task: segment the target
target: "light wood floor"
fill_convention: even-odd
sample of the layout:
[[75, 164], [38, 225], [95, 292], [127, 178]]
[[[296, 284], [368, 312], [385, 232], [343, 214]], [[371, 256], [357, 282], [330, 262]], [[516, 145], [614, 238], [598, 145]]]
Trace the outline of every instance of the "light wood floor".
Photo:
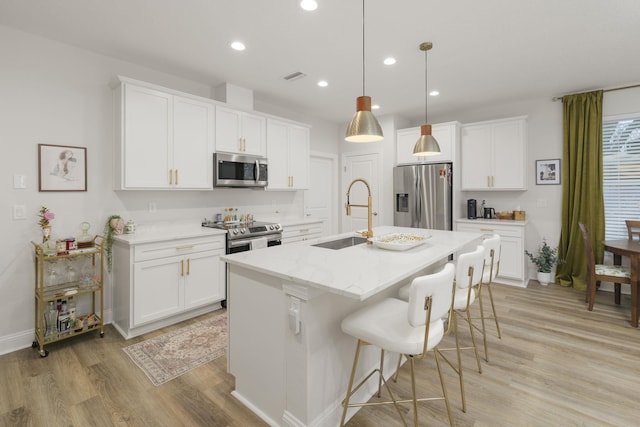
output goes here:
[[[483, 362], [483, 374], [475, 372], [471, 354], [465, 355], [465, 383], [467, 395], [467, 413], [462, 412], [457, 378], [448, 366], [443, 367], [457, 426], [627, 426], [640, 425], [640, 330], [631, 328], [629, 322], [629, 295], [623, 295], [621, 306], [614, 306], [612, 293], [599, 292], [594, 310], [588, 313], [584, 301], [584, 293], [556, 286], [543, 287], [532, 281], [527, 290], [493, 284], [504, 337], [499, 341], [493, 328], [489, 339], [490, 363]], [[49, 346], [50, 355], [42, 359], [33, 348], [0, 356], [0, 426], [264, 426], [262, 422], [231, 396], [234, 380], [226, 371], [226, 359], [222, 357], [158, 387], [154, 386], [121, 349], [126, 346], [180, 327], [199, 318], [126, 341], [109, 325], [102, 340], [97, 334], [89, 334]], [[350, 427], [400, 425], [393, 407], [363, 408], [349, 423]], [[420, 403], [421, 425], [448, 426], [443, 402]], [[418, 363], [419, 386], [421, 390], [437, 389], [438, 385], [434, 361], [432, 357]], [[408, 368], [405, 364], [396, 388], [401, 395], [407, 392]], [[444, 344], [452, 344], [451, 337], [447, 337]]]

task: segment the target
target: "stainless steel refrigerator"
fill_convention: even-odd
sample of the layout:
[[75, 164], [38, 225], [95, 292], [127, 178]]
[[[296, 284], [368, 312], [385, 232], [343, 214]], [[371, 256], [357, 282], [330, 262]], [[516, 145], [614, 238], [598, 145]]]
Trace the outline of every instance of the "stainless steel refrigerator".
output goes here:
[[399, 166], [394, 168], [394, 225], [406, 227], [447, 230], [452, 230], [452, 163], [447, 163]]

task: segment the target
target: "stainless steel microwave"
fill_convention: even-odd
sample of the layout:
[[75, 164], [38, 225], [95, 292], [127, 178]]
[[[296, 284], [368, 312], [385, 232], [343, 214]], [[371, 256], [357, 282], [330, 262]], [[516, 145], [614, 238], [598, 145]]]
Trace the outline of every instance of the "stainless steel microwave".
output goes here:
[[267, 159], [259, 156], [230, 154], [226, 153], [214, 153], [214, 187], [266, 187], [268, 183], [268, 172]]

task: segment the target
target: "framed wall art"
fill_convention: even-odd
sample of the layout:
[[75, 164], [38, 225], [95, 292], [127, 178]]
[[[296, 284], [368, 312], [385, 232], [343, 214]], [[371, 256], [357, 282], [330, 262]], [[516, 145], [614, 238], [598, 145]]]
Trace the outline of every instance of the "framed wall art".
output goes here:
[[69, 146], [38, 144], [38, 153], [39, 192], [54, 192], [87, 191], [87, 151], [86, 147]]
[[546, 160], [536, 160], [536, 185], [556, 185], [561, 183], [560, 159], [548, 159]]

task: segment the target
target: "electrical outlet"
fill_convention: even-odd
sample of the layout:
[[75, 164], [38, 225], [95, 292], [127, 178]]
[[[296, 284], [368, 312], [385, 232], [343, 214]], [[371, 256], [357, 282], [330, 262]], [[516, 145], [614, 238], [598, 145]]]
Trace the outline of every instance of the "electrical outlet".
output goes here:
[[13, 219], [16, 220], [21, 220], [26, 219], [26, 209], [25, 205], [14, 205], [13, 208]]
[[155, 213], [157, 210], [157, 206], [156, 202], [149, 202], [148, 205], [148, 209], [149, 213]]

